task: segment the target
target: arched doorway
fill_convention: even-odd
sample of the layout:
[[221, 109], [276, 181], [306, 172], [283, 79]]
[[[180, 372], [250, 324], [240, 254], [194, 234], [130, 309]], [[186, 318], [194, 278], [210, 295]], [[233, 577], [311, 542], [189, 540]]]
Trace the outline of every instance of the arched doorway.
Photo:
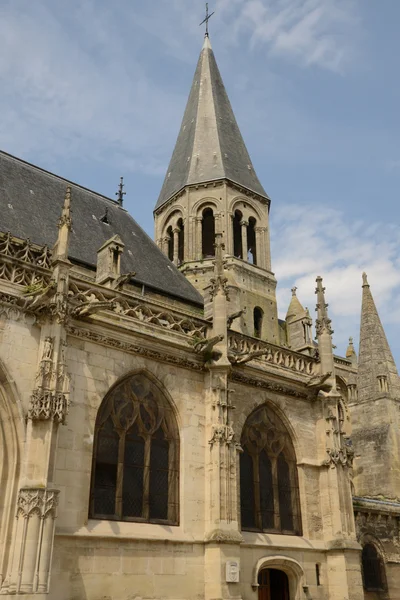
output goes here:
[[285, 572], [277, 569], [270, 569], [266, 568], [261, 570], [258, 575], [258, 600], [290, 600], [289, 591], [289, 581]]

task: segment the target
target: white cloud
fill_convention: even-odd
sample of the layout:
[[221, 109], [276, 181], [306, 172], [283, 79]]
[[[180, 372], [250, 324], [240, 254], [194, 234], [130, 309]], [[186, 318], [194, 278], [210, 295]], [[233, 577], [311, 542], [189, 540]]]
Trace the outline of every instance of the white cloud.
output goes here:
[[67, 16], [61, 9], [54, 15], [51, 3], [32, 3], [20, 1], [18, 6], [10, 3], [0, 7], [0, 109], [2, 116], [0, 124], [0, 146], [19, 155], [33, 153], [38, 157], [44, 152], [47, 157], [76, 157], [119, 165], [121, 155], [132, 169], [159, 175], [165, 168], [165, 146], [159, 141], [171, 134], [171, 123], [178, 119], [184, 99], [166, 90], [147, 74], [139, 53], [127, 54], [118, 33], [117, 24], [107, 10], [97, 11], [89, 0], [83, 3], [71, 1]]
[[[378, 222], [368, 226], [361, 221], [353, 222], [339, 211], [318, 206], [304, 206], [292, 205], [275, 211], [272, 227], [273, 267], [278, 279], [278, 301], [283, 319], [290, 300], [290, 288], [295, 284], [298, 289], [297, 295], [304, 306], [308, 306], [313, 316], [315, 305], [315, 278], [319, 275], [323, 276], [327, 299], [335, 333], [335, 342], [343, 353], [345, 349], [348, 337], [352, 334], [357, 340], [361, 305], [361, 275], [363, 271], [367, 272], [370, 285], [380, 314], [385, 316], [388, 337], [397, 340], [400, 330], [400, 312], [396, 298], [400, 292], [400, 226]], [[395, 341], [395, 350], [399, 346]]]
[[356, 16], [356, 0], [246, 0], [236, 1], [236, 14], [232, 15], [232, 11], [226, 0], [221, 0], [217, 6], [232, 17], [233, 23], [232, 31], [238, 43], [243, 43], [243, 33], [250, 31], [252, 45], [265, 43], [274, 54], [292, 58], [306, 66], [316, 65], [334, 71], [342, 71], [351, 58], [354, 48], [354, 42], [359, 25], [359, 21]]

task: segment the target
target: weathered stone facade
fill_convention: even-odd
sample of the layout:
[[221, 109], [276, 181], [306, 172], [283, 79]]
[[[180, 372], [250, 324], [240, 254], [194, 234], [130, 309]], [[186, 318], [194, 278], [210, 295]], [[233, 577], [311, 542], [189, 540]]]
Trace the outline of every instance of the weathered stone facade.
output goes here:
[[[10, 233], [0, 225], [0, 595], [9, 598], [71, 600], [186, 599], [355, 600], [400, 597], [399, 504], [397, 441], [398, 429], [390, 415], [396, 413], [398, 376], [380, 325], [375, 322], [368, 285], [361, 336], [368, 337], [365, 327], [375, 327], [373, 341], [379, 353], [361, 348], [359, 364], [378, 378], [376, 391], [359, 379], [353, 350], [344, 359], [333, 355], [331, 326], [321, 278], [317, 278], [316, 342], [311, 339], [311, 317], [297, 299], [295, 289], [285, 322], [279, 321], [269, 247], [269, 200], [254, 173], [227, 99], [209, 42], [205, 40], [186, 114], [196, 115], [191, 172], [165, 185], [155, 212], [157, 248], [149, 247], [151, 274], [143, 270], [144, 259], [134, 263], [141, 250], [121, 205], [88, 192], [85, 205], [81, 188], [53, 176], [51, 195], [32, 184], [50, 176], [7, 156], [0, 156], [9, 171], [23, 169], [35, 195], [50, 197], [48, 208], [58, 206], [58, 229], [49, 227], [47, 237], [28, 240], [29, 222]], [[362, 548], [369, 545], [376, 549], [382, 574], [381, 588], [371, 591], [361, 569]], [[88, 203], [93, 219], [88, 243], [80, 247], [74, 218]], [[21, 194], [0, 171], [0, 201], [15, 211]], [[204, 304], [178, 271], [177, 266], [204, 296]], [[229, 114], [231, 139], [223, 129], [223, 114]], [[197, 86], [203, 86], [196, 110], [192, 107]], [[382, 461], [368, 471], [371, 453]], [[179, 137], [171, 168], [179, 162]], [[222, 114], [214, 128], [211, 120]]]

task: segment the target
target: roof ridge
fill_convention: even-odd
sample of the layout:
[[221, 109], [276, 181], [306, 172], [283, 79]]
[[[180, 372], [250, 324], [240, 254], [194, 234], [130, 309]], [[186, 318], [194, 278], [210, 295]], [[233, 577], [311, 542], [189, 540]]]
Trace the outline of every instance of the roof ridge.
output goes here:
[[70, 184], [82, 190], [90, 193], [96, 196], [112, 202], [114, 205], [120, 206], [117, 201], [101, 193], [95, 191], [87, 187], [58, 175], [48, 170], [38, 166], [28, 161], [15, 156], [0, 149], [0, 154], [6, 157], [33, 168], [38, 171], [39, 171], [58, 180], [63, 181], [67, 184]]

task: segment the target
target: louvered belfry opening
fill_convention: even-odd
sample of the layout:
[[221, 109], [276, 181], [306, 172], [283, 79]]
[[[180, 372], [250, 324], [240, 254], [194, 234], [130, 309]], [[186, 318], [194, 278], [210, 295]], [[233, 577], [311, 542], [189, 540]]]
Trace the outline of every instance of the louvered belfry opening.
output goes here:
[[248, 250], [246, 259], [251, 263], [255, 265], [257, 264], [256, 243], [256, 234], [255, 230], [256, 224], [256, 220], [252, 217], [249, 218], [249, 223], [247, 227], [247, 238]]
[[103, 400], [98, 413], [95, 430], [90, 506], [90, 514], [91, 518], [178, 524], [179, 435], [175, 416], [168, 400], [151, 379], [143, 373], [137, 373], [127, 378], [111, 390]]
[[167, 230], [168, 246], [168, 257], [172, 262], [174, 258], [174, 240], [172, 226], [169, 226]]
[[184, 259], [184, 225], [183, 220], [184, 219], [180, 218], [177, 223], [178, 231], [178, 262], [179, 264], [183, 263]]
[[215, 220], [213, 212], [211, 208], [206, 208], [202, 214], [202, 257], [207, 258], [215, 256], [215, 250], [214, 246], [215, 242]]
[[241, 529], [300, 535], [301, 531], [298, 479], [295, 453], [291, 438], [285, 426], [279, 418], [268, 406], [263, 405], [250, 415], [245, 424], [242, 435], [241, 444], [243, 451], [240, 457]]
[[242, 221], [243, 217], [242, 213], [238, 210], [236, 210], [232, 221], [233, 231], [233, 238], [234, 256], [241, 259], [243, 258], [243, 254], [242, 231]]
[[383, 561], [375, 546], [369, 542], [362, 548], [362, 571], [364, 588], [368, 591], [384, 591], [386, 588], [386, 579], [385, 577]]

